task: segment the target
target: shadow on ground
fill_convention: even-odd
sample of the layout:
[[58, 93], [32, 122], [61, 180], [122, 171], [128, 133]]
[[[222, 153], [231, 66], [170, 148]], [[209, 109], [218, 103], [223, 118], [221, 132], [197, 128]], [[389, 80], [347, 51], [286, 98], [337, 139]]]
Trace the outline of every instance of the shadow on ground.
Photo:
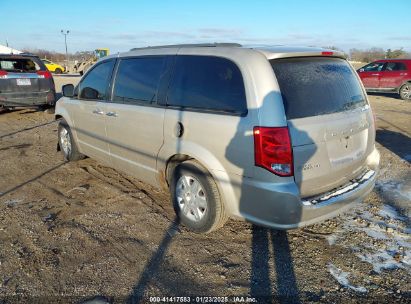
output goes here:
[[411, 138], [406, 135], [402, 133], [392, 131], [384, 129], [378, 129], [376, 132], [376, 141], [378, 142], [386, 148], [390, 150], [398, 156], [409, 163], [411, 163]]

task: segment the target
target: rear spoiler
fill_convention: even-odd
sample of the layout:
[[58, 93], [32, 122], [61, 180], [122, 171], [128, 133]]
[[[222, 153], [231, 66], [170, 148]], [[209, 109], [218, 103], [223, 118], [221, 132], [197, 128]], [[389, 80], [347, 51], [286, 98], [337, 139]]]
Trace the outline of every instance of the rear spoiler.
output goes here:
[[283, 58], [296, 57], [332, 57], [346, 59], [346, 55], [342, 52], [334, 50], [330, 50], [324, 49], [325, 50], [313, 51], [294, 52], [280, 53], [272, 53], [267, 56], [268, 60], [275, 59]]

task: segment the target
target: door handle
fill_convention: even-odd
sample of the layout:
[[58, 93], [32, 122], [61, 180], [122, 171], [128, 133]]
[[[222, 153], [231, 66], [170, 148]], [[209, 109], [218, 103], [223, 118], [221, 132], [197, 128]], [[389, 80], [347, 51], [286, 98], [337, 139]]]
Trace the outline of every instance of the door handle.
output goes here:
[[103, 115], [104, 113], [105, 112], [99, 109], [96, 109], [92, 111], [94, 114]]
[[107, 112], [106, 114], [107, 116], [116, 117], [118, 116], [116, 112]]
[[377, 73], [375, 74], [370, 74], [373, 76], [377, 76], [381, 75]]
[[184, 132], [184, 127], [182, 123], [181, 122], [177, 122], [177, 124], [175, 126], [174, 130], [175, 136], [179, 138], [183, 136]]

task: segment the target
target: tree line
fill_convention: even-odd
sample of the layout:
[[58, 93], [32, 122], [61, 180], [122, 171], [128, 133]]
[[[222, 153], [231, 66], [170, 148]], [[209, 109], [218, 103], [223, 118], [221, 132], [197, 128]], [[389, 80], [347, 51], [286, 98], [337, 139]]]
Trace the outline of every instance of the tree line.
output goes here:
[[[35, 55], [42, 59], [47, 59], [57, 63], [62, 63], [66, 61], [66, 54], [64, 53], [57, 52], [44, 49], [31, 49], [27, 48], [22, 50], [22, 52], [30, 53]], [[93, 52], [85, 51], [79, 51], [75, 53], [68, 53], [69, 61], [79, 60], [82, 60], [90, 58], [93, 54]]]
[[[354, 48], [350, 49], [348, 53], [345, 52], [339, 48], [334, 46], [328, 46], [324, 48], [326, 48], [340, 51], [344, 53], [349, 60], [367, 63], [380, 59], [401, 58], [411, 58], [411, 53], [406, 51], [402, 48], [398, 49], [386, 49], [374, 47], [367, 49], [362, 49]], [[64, 62], [66, 59], [66, 54], [53, 51], [49, 51], [44, 49], [25, 49], [24, 52], [28, 52], [36, 55], [42, 58], [46, 58], [52, 61], [59, 62]], [[69, 61], [89, 59], [92, 55], [92, 52], [82, 51], [81, 52], [71, 53], [69, 55]]]
[[349, 50], [349, 56], [350, 60], [368, 63], [380, 59], [384, 59], [407, 58], [411, 58], [411, 53], [404, 51], [403, 48], [397, 49], [391, 50], [393, 49], [388, 49], [384, 50], [383, 48], [378, 48], [374, 47], [369, 49], [358, 49], [354, 48]]

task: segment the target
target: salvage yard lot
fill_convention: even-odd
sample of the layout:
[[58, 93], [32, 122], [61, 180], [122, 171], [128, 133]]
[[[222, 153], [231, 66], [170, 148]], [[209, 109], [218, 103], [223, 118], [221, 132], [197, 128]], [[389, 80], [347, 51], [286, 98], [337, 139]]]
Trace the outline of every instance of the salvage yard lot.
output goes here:
[[[248, 223], [230, 220], [223, 228], [208, 235], [198, 235], [188, 231], [177, 223], [167, 194], [150, 187], [127, 175], [103, 166], [91, 159], [70, 163], [63, 162], [62, 154], [56, 151], [57, 127], [52, 114], [26, 109], [0, 114], [0, 302], [78, 302], [96, 297], [117, 303], [138, 301], [149, 302], [149, 296], [190, 296], [194, 302], [196, 296], [249, 296], [257, 298], [260, 303], [285, 301], [292, 298], [297, 302], [364, 302], [368, 301], [395, 302], [411, 301], [411, 242], [410, 238], [411, 166], [411, 104], [392, 96], [370, 95], [370, 101], [377, 119], [377, 145], [381, 153], [381, 168], [376, 188], [365, 201], [347, 214], [328, 221], [301, 229], [283, 232], [256, 227]], [[56, 77], [57, 88], [67, 79]]]

